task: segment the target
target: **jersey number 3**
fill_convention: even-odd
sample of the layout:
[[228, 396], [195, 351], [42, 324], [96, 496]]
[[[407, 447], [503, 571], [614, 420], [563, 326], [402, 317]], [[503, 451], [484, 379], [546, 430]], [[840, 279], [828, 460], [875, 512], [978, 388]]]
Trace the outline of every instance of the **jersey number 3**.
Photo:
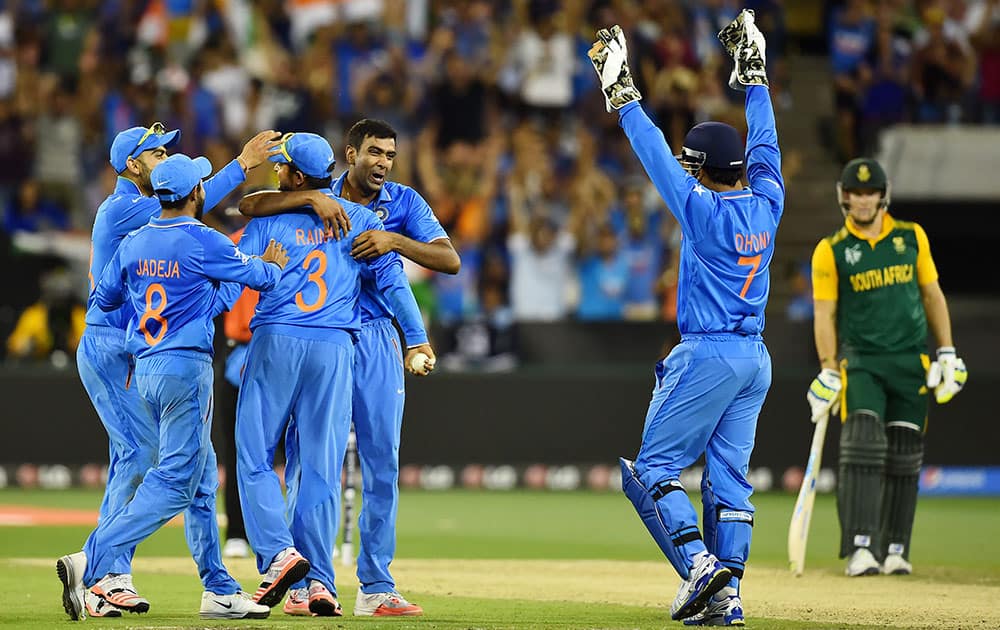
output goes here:
[[311, 267], [311, 263], [315, 258], [319, 261], [317, 269], [307, 275], [307, 280], [316, 285], [318, 294], [314, 302], [307, 304], [304, 299], [302, 291], [297, 292], [295, 296], [295, 302], [298, 308], [304, 312], [312, 312], [320, 308], [325, 302], [327, 295], [327, 287], [323, 279], [323, 275], [327, 268], [327, 258], [325, 253], [320, 250], [314, 250], [307, 255], [302, 264], [302, 268], [307, 270]]
[[[154, 346], [161, 342], [167, 330], [168, 326], [167, 320], [162, 315], [162, 314], [167, 305], [167, 296], [163, 285], [159, 283], [153, 283], [147, 288], [145, 296], [145, 310], [142, 314], [139, 321], [139, 329], [144, 335], [146, 341], [150, 346]], [[150, 320], [156, 321], [159, 325], [159, 330], [155, 336], [151, 334], [148, 329], [148, 324]], [[158, 303], [154, 308], [153, 303], [154, 296], [158, 296]]]
[[760, 254], [751, 257], [741, 256], [736, 263], [740, 266], [751, 266], [745, 282], [740, 293], [740, 297], [744, 298], [757, 271], [761, 260], [761, 255]]

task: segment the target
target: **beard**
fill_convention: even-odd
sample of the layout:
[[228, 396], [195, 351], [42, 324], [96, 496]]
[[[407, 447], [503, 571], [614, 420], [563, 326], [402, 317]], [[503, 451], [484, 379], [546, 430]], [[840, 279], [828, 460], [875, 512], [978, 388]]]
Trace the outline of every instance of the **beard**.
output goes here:
[[197, 200], [196, 204], [196, 208], [195, 215], [196, 220], [201, 221], [204, 213], [204, 204], [205, 200], [203, 196]]
[[871, 225], [875, 222], [879, 215], [878, 209], [871, 216], [865, 219], [860, 218], [853, 214], [851, 216], [851, 220], [857, 225], [863, 227], [867, 227]]

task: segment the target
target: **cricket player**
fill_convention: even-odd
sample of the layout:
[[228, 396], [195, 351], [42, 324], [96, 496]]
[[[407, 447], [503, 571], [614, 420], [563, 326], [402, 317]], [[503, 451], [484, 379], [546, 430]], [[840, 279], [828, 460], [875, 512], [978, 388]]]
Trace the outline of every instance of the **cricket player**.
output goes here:
[[[363, 481], [357, 573], [360, 584], [353, 614], [357, 616], [406, 616], [423, 614], [422, 607], [407, 601], [397, 590], [389, 566], [395, 554], [395, 531], [398, 501], [399, 446], [405, 394], [398, 335], [391, 320], [401, 315], [380, 291], [370, 273], [362, 277], [361, 312], [362, 325], [355, 356], [352, 418], [356, 434]], [[370, 261], [392, 251], [434, 271], [456, 274], [461, 264], [457, 252], [426, 201], [413, 188], [387, 180], [397, 153], [395, 129], [381, 120], [361, 119], [349, 129], [345, 153], [349, 169], [333, 183], [332, 191], [343, 199], [363, 205], [384, 223], [384, 227], [362, 231], [354, 238], [351, 253], [357, 259]], [[270, 212], [295, 206], [297, 193], [269, 192], [247, 196], [239, 207], [244, 214], [262, 207]], [[410, 366], [411, 349], [404, 363]]]
[[135, 594], [118, 590], [114, 576], [107, 577], [117, 559], [182, 511], [212, 525], [196, 531], [186, 523], [185, 532], [205, 588], [199, 613], [205, 618], [265, 618], [270, 610], [252, 602], [222, 565], [215, 508], [218, 481], [215, 455], [211, 442], [213, 317], [233, 304], [244, 283], [258, 291], [273, 288], [288, 257], [282, 246], [273, 243], [259, 259], [246, 256], [226, 237], [200, 222], [206, 198], [201, 180], [212, 172], [209, 160], [177, 154], [163, 161], [153, 169], [149, 179], [162, 207], [160, 215], [125, 238], [103, 272], [92, 297], [96, 305], [106, 312], [118, 311], [126, 301], [133, 310], [126, 332], [126, 350], [135, 357], [135, 385], [158, 430], [157, 458], [138, 486], [132, 499], [100, 520], [82, 551], [61, 557], [56, 567], [64, 588], [63, 605], [73, 621], [85, 618], [85, 588], [123, 610], [145, 613], [150, 605]]
[[[858, 158], [846, 164], [837, 186], [839, 203], [845, 218], [845, 226], [819, 242], [812, 257], [815, 341], [821, 367], [807, 394], [814, 420], [839, 409], [843, 423], [839, 448], [838, 511], [841, 530], [840, 558], [847, 557], [846, 575], [911, 574], [909, 553], [923, 453], [929, 390], [933, 390], [937, 402], [944, 405], [962, 389], [968, 374], [954, 347], [948, 309], [925, 232], [918, 224], [896, 220], [888, 214], [891, 186], [881, 165], [871, 158]], [[928, 325], [938, 344], [935, 363], [925, 354]]]
[[[115, 190], [98, 208], [92, 235], [86, 327], [77, 352], [78, 368], [81, 380], [108, 434], [110, 443], [108, 481], [98, 516], [102, 521], [130, 500], [143, 476], [155, 461], [158, 431], [137, 389], [129, 383], [129, 358], [125, 346], [125, 328], [133, 312], [128, 304], [109, 312], [101, 311], [96, 302], [96, 281], [127, 234], [145, 225], [161, 211], [160, 203], [153, 195], [150, 172], [167, 157], [167, 150], [180, 140], [180, 130], [167, 131], [159, 121], [148, 128], [134, 127], [121, 132], [114, 139], [110, 152], [110, 161], [118, 176]], [[244, 146], [240, 155], [204, 182], [205, 207], [208, 211], [245, 180], [246, 172], [267, 160], [275, 132], [266, 130], [253, 138]], [[126, 549], [109, 569], [109, 575], [116, 578], [113, 590], [138, 598], [131, 576], [131, 561], [134, 549]], [[87, 603], [91, 616], [120, 616], [120, 611], [88, 593]], [[187, 520], [194, 532], [217, 525], [197, 522], [197, 514], [190, 514]]]
[[[352, 243], [358, 235], [384, 227], [376, 215], [357, 203], [341, 202], [352, 226], [347, 239], [337, 240], [313, 212], [293, 212], [248, 223], [240, 247], [251, 253], [264, 250], [267, 234], [289, 242], [290, 264], [282, 282], [276, 289], [262, 293], [251, 326], [253, 330], [237, 408], [237, 473], [247, 532], [264, 579], [254, 599], [271, 607], [278, 603], [292, 584], [306, 578], [305, 592], [294, 592], [284, 608], [288, 614], [339, 616], [343, 613], [337, 600], [332, 558], [339, 519], [340, 478], [351, 421], [356, 339], [363, 334], [359, 303], [364, 275], [396, 313], [407, 342], [406, 365], [418, 351], [434, 357], [399, 256], [391, 251], [361, 262], [352, 257]], [[281, 191], [320, 190], [332, 198], [333, 151], [326, 139], [311, 133], [287, 134], [274, 157]], [[285, 505], [273, 463], [274, 451], [286, 429], [288, 518], [283, 517]], [[404, 360], [398, 344], [388, 349], [396, 367]], [[375, 380], [382, 396], [393, 399], [399, 396]]]
[[[673, 157], [661, 131], [654, 126], [637, 102], [641, 97], [633, 83], [628, 65], [625, 37], [620, 28], [602, 29], [589, 55], [599, 75], [609, 111], [618, 109], [622, 126], [637, 156], [682, 229], [678, 297], [678, 324], [682, 340], [655, 369], [656, 380], [636, 461], [622, 459], [623, 489], [682, 582], [671, 608], [671, 618], [693, 625], [745, 625], [739, 588], [750, 546], [754, 507], [749, 500], [753, 488], [746, 479], [758, 415], [771, 381], [771, 360], [762, 338], [775, 233], [783, 211], [784, 192], [774, 119], [765, 71], [765, 41], [753, 20], [753, 12], [745, 10], [718, 35], [736, 63], [729, 85], [746, 90], [746, 114], [749, 132], [745, 154], [741, 137], [733, 127], [715, 122], [700, 123], [686, 135], [679, 160]], [[706, 463], [703, 480], [704, 539], [698, 529], [697, 515], [679, 480], [680, 472], [705, 453]], [[750, 186], [742, 186], [744, 163]]]

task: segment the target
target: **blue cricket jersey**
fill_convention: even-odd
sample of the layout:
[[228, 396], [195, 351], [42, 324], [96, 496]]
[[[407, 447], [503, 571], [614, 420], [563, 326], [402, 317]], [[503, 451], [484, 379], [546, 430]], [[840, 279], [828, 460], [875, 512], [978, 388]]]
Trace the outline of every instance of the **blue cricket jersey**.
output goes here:
[[652, 123], [638, 103], [630, 103], [621, 109], [620, 123], [647, 173], [682, 228], [680, 265], [677, 296], [677, 320], [681, 334], [736, 332], [743, 334], [760, 334], [764, 327], [764, 312], [769, 292], [769, 266], [774, 250], [774, 238], [783, 211], [784, 193], [774, 116], [767, 87], [750, 85], [746, 93], [746, 114], [748, 126], [746, 165], [749, 187], [737, 191], [718, 193], [706, 189], [682, 168], [670, 150], [661, 131]]
[[[416, 241], [428, 243], [443, 238], [448, 238], [448, 234], [440, 224], [429, 205], [413, 188], [394, 182], [385, 181], [379, 195], [366, 207], [380, 219], [384, 227], [380, 229], [401, 234]], [[365, 271], [362, 276], [362, 291], [360, 303], [362, 321], [369, 321], [375, 319], [397, 315], [378, 289], [370, 272]], [[348, 173], [345, 172], [333, 182], [332, 191], [341, 197], [344, 181]], [[407, 339], [408, 345], [415, 345]]]
[[192, 217], [180, 217], [169, 219], [154, 218], [124, 239], [99, 280], [91, 298], [94, 304], [104, 311], [117, 312], [126, 302], [135, 314], [128, 322], [125, 348], [138, 359], [166, 351], [188, 350], [211, 354], [214, 331], [213, 317], [232, 305], [239, 293], [234, 290], [220, 290], [221, 283], [241, 283], [261, 291], [272, 289], [282, 275], [279, 266], [245, 255], [225, 236]]
[[[95, 300], [96, 283], [101, 277], [103, 271], [114, 255], [125, 236], [148, 223], [152, 218], [159, 215], [161, 207], [157, 198], [143, 196], [135, 183], [123, 177], [119, 176], [114, 190], [98, 208], [92, 232], [91, 257], [89, 267], [89, 292], [87, 304], [86, 324], [112, 327], [124, 330], [132, 314], [127, 302], [120, 310], [105, 312], [98, 307]], [[204, 181], [205, 199], [204, 209], [208, 212], [233, 190], [245, 180], [245, 174], [237, 161], [233, 160], [209, 179]]]
[[[300, 327], [335, 328], [356, 332], [361, 329], [362, 315], [359, 307], [363, 292], [363, 276], [369, 279], [372, 291], [396, 313], [408, 345], [418, 345], [428, 342], [421, 317], [398, 255], [394, 251], [370, 261], [357, 261], [350, 254], [353, 241], [364, 230], [384, 230], [383, 224], [375, 214], [363, 206], [338, 198], [350, 219], [352, 227], [350, 233], [339, 241], [324, 230], [322, 220], [310, 209], [254, 219], [248, 223], [240, 242], [240, 248], [249, 254], [262, 253], [272, 238], [286, 245], [289, 256], [280, 284], [272, 290], [262, 293], [250, 329], [266, 324], [286, 324]], [[332, 197], [336, 196], [331, 189], [321, 191]]]

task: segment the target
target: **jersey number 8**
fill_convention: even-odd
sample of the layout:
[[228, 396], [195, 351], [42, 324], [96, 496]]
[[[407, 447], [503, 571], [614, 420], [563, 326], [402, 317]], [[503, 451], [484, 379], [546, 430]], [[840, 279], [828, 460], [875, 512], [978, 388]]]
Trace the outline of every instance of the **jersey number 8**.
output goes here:
[[[168, 328], [168, 324], [166, 319], [162, 315], [167, 305], [167, 296], [163, 285], [159, 283], [153, 283], [147, 288], [145, 296], [145, 303], [146, 309], [142, 314], [139, 321], [139, 329], [144, 335], [146, 341], [150, 346], [154, 346], [161, 342]], [[147, 327], [150, 320], [156, 321], [159, 325], [159, 329], [156, 335], [151, 335]], [[153, 305], [153, 299], [154, 295], [159, 295], [159, 303], [155, 308]]]

